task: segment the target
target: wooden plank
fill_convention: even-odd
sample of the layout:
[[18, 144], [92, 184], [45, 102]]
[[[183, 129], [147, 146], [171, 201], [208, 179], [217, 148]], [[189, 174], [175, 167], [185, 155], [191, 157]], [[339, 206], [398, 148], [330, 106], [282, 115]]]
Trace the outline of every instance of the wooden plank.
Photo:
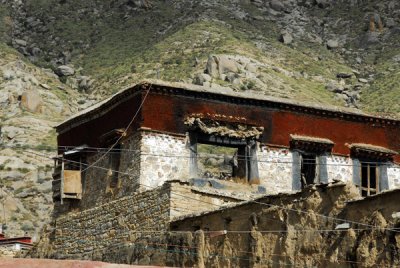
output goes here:
[[82, 194], [82, 192], [81, 171], [79, 170], [64, 170], [64, 184], [63, 191], [64, 195], [68, 194], [69, 195], [73, 194], [77, 195], [77, 196]]

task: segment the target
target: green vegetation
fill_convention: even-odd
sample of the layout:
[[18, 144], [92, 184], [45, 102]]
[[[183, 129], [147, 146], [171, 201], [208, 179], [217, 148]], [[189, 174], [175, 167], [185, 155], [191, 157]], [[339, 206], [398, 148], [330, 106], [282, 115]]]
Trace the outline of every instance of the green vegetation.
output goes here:
[[[115, 92], [128, 85], [147, 78], [157, 78], [170, 81], [190, 81], [193, 75], [204, 71], [206, 61], [210, 54], [231, 54], [245, 56], [273, 67], [261, 70], [260, 78], [266, 86], [261, 87], [251, 79], [244, 80], [242, 84], [235, 86], [237, 90], [250, 90], [263, 91], [267, 94], [292, 99], [338, 105], [345, 104], [334, 99], [334, 94], [325, 89], [328, 80], [335, 80], [337, 73], [352, 73], [352, 69], [339, 51], [328, 50], [322, 41], [317, 40], [313, 43], [299, 39], [287, 46], [277, 41], [281, 30], [274, 21], [262, 19], [265, 13], [250, 1], [241, 1], [237, 4], [251, 19], [239, 19], [231, 14], [228, 8], [217, 5], [213, 6], [213, 19], [202, 20], [198, 15], [208, 11], [206, 6], [194, 2], [183, 12], [177, 9], [167, 1], [153, 1], [153, 8], [149, 10], [128, 8], [132, 3], [120, 0], [88, 1], [26, 0], [27, 17], [31, 15], [41, 19], [46, 26], [46, 30], [34, 36], [33, 43], [41, 44], [42, 51], [52, 51], [54, 55], [70, 54], [74, 66], [79, 67], [77, 75], [88, 75], [95, 79], [95, 90], [107, 95]], [[361, 105], [364, 109], [374, 112], [399, 112], [398, 73], [387, 70], [387, 62], [379, 58], [382, 52], [378, 46], [368, 48], [367, 56], [362, 60], [367, 64], [375, 65], [378, 73], [374, 84], [363, 92]], [[342, 33], [345, 21], [352, 21], [351, 30], [346, 32], [350, 41], [343, 46], [348, 50], [356, 51], [360, 46], [360, 38], [367, 32], [369, 20], [365, 20], [365, 13], [377, 10], [373, 1], [367, 1], [361, 9], [357, 6], [329, 9], [309, 9], [310, 17], [316, 18], [315, 23], [324, 23], [325, 18], [329, 17], [331, 24], [326, 26], [333, 32]], [[37, 62], [44, 67], [51, 67], [51, 58], [45, 55]], [[67, 101], [69, 96], [61, 90], [54, 90], [55, 94], [63, 101]], [[7, 19], [7, 8], [0, 7], [0, 17]], [[305, 31], [310, 33], [315, 32], [315, 26], [310, 24], [305, 26]], [[0, 27], [0, 34], [5, 31], [10, 23], [3, 23]], [[215, 80], [214, 83], [230, 86], [226, 81]], [[47, 15], [51, 13], [57, 20], [50, 20]], [[55, 38], [44, 42], [50, 35]], [[353, 57], [349, 57], [349, 62], [354, 61]], [[276, 71], [275, 67], [286, 71]], [[353, 77], [352, 84], [358, 82]]]

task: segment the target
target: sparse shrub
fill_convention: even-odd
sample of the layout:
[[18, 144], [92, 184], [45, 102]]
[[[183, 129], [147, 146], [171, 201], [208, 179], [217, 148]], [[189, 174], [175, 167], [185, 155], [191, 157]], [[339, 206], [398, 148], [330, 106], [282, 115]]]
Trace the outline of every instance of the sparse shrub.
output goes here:
[[26, 232], [34, 230], [34, 228], [32, 224], [24, 223], [21, 228], [22, 230]]
[[19, 170], [20, 172], [25, 174], [29, 172], [30, 170], [27, 168], [18, 168], [18, 172]]

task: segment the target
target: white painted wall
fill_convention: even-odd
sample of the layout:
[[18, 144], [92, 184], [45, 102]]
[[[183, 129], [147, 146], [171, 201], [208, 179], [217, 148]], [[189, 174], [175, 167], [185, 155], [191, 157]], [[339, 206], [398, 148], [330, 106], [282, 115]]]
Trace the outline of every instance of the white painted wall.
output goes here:
[[388, 166], [387, 171], [389, 185], [389, 189], [400, 188], [400, 166], [398, 165], [392, 164]]
[[287, 149], [273, 149], [263, 146], [257, 152], [258, 166], [261, 185], [265, 187], [268, 194], [273, 194], [283, 192], [288, 192], [292, 191], [292, 153]]
[[343, 182], [348, 183], [353, 181], [353, 162], [349, 157], [330, 155], [331, 156], [327, 156], [327, 164], [328, 182], [333, 182], [334, 180]]
[[152, 133], [148, 133], [144, 132], [142, 136], [141, 143], [141, 153], [140, 178], [141, 184], [153, 187], [162, 185], [165, 181], [178, 179], [183, 180], [189, 179], [189, 150], [187, 144], [187, 139], [164, 134]]

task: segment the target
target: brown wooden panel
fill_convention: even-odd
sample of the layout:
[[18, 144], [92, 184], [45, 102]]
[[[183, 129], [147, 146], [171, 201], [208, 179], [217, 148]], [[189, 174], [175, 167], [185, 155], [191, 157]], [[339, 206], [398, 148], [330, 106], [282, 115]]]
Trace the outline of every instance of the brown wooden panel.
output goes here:
[[79, 195], [82, 194], [81, 172], [82, 171], [70, 170], [64, 170], [64, 186], [63, 193], [66, 194], [75, 194]]

